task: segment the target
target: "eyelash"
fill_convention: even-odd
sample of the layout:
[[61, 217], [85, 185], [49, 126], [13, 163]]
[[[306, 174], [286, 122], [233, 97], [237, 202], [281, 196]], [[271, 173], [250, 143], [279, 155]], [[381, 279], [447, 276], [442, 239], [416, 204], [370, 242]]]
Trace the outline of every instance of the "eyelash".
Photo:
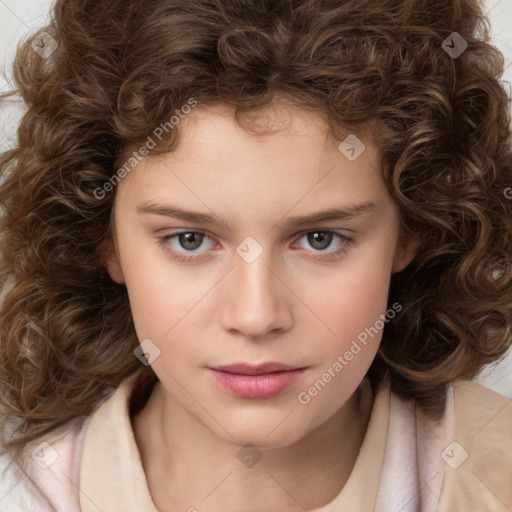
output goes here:
[[[315, 257], [315, 259], [328, 260], [332, 260], [345, 254], [352, 245], [354, 241], [353, 239], [336, 231], [327, 229], [317, 229], [303, 232], [297, 240], [299, 240], [305, 236], [312, 233], [322, 233], [331, 234], [338, 238], [342, 243], [339, 249], [329, 252], [324, 252], [320, 250], [312, 251], [323, 255], [319, 258]], [[183, 234], [200, 234], [211, 239], [205, 232], [190, 230], [188, 231], [182, 231], [161, 237], [158, 238], [158, 245], [167, 252], [171, 253], [176, 260], [184, 262], [189, 262], [195, 260], [203, 259], [205, 256], [195, 256], [196, 252], [190, 255], [185, 255], [182, 253], [169, 248], [168, 243], [171, 239], [175, 238]]]

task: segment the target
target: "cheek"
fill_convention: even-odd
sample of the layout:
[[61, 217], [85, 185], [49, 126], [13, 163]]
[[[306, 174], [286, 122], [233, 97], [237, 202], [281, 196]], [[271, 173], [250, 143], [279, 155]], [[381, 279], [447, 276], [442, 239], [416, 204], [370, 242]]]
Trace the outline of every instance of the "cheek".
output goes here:
[[297, 396], [300, 407], [305, 407], [311, 420], [308, 428], [314, 428], [334, 414], [349, 398], [359, 385], [375, 357], [381, 340], [384, 324], [380, 315], [386, 315], [392, 260], [384, 251], [359, 255], [351, 264], [347, 264], [343, 270], [335, 274], [322, 292], [318, 288], [311, 301], [325, 325], [316, 322], [317, 327], [325, 334], [316, 336], [314, 348], [317, 364]]
[[206, 291], [197, 286], [193, 286], [188, 279], [176, 271], [171, 275], [160, 272], [154, 267], [151, 273], [147, 272], [139, 275], [134, 271], [126, 280], [134, 324], [139, 338], [151, 338], [163, 343], [174, 334], [184, 328], [193, 316], [192, 312]]
[[[394, 250], [394, 239], [382, 236], [373, 243], [369, 243], [348, 255], [335, 271], [331, 270], [322, 275], [317, 275], [312, 281], [317, 284], [312, 286], [310, 277], [309, 283], [304, 280], [298, 295], [308, 297], [307, 304], [318, 318], [317, 325], [325, 334], [324, 339], [329, 341], [317, 350], [323, 350], [325, 354], [346, 350], [357, 336], [373, 326], [380, 319], [380, 315], [386, 313]], [[369, 338], [376, 345], [380, 339], [381, 332]]]
[[137, 243], [134, 237], [124, 236], [120, 232], [119, 237], [119, 245], [122, 256], [123, 271], [135, 327], [139, 340], [149, 338], [160, 344], [164, 342], [189, 319], [188, 315], [208, 289], [207, 283], [201, 283], [191, 278], [193, 274], [189, 269], [175, 265], [171, 265], [163, 249], [156, 247], [154, 242]]

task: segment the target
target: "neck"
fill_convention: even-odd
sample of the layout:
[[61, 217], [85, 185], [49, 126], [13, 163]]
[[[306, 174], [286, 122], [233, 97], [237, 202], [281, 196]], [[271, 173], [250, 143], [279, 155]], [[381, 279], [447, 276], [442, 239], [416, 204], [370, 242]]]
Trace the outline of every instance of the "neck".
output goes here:
[[134, 431], [152, 499], [160, 512], [175, 510], [221, 512], [274, 510], [287, 511], [305, 511], [324, 506], [335, 498], [348, 480], [364, 437], [372, 405], [369, 382], [362, 395], [360, 387], [340, 409], [324, 423], [293, 444], [278, 448], [242, 447], [219, 438], [189, 414], [185, 414], [180, 405], [169, 396], [158, 381], [147, 404], [133, 419]]

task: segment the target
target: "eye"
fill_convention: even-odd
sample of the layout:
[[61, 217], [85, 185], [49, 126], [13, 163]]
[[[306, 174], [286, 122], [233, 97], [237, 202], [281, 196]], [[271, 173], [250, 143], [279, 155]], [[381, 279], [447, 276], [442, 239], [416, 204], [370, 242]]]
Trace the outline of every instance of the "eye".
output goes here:
[[205, 233], [197, 231], [184, 231], [182, 232], [176, 233], [159, 238], [159, 244], [167, 251], [173, 254], [175, 258], [181, 261], [188, 261], [198, 258], [197, 253], [201, 254], [206, 251], [198, 251], [205, 240], [210, 241], [210, 246], [205, 248], [206, 250], [211, 249], [215, 244]]
[[[158, 238], [158, 244], [167, 252], [171, 253], [172, 257], [179, 261], [197, 261], [207, 256], [207, 252], [217, 244], [205, 233], [200, 231], [183, 231], [163, 236]], [[340, 233], [330, 230], [315, 230], [304, 233], [295, 244], [299, 247], [317, 255], [315, 258], [330, 259], [337, 257], [346, 252], [353, 242], [352, 239]], [[314, 250], [312, 250], [300, 243], [303, 239]], [[204, 248], [204, 242], [208, 242]], [[202, 246], [204, 250], [199, 250]], [[326, 250], [331, 247], [332, 250]], [[334, 243], [338, 240], [338, 244]]]
[[[321, 257], [325, 256], [332, 257], [344, 253], [351, 245], [353, 241], [352, 239], [340, 233], [330, 230], [315, 230], [303, 234], [299, 240], [298, 246], [302, 248], [309, 249], [299, 242], [304, 239], [308, 245], [314, 249], [313, 252], [320, 254]], [[330, 246], [334, 250], [328, 251], [328, 250]], [[340, 243], [336, 244], [336, 239]], [[334, 248], [332, 247], [334, 241]]]

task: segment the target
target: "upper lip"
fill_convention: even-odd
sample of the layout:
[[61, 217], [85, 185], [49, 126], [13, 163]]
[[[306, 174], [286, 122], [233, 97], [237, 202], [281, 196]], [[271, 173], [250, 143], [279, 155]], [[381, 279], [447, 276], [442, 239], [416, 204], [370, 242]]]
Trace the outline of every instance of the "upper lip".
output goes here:
[[289, 366], [278, 362], [269, 362], [256, 365], [251, 365], [247, 363], [242, 363], [212, 367], [212, 369], [229, 373], [247, 375], [257, 375], [266, 374], [283, 371], [290, 371], [300, 369], [300, 367]]

